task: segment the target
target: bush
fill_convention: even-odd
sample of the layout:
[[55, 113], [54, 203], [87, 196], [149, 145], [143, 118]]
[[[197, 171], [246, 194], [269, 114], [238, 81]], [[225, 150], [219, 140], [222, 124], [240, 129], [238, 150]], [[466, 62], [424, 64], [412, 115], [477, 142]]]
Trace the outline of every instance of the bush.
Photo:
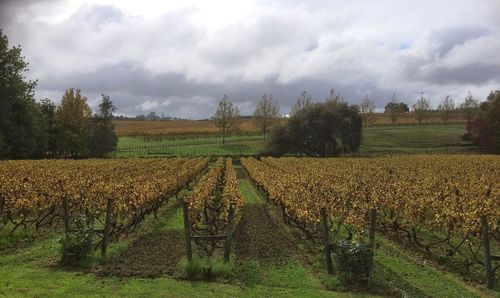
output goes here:
[[60, 239], [62, 256], [60, 262], [62, 265], [69, 266], [79, 265], [93, 254], [93, 247], [94, 233], [93, 220], [89, 220], [83, 216], [75, 218], [73, 222], [76, 229], [71, 231], [71, 232]]
[[361, 143], [362, 133], [362, 119], [356, 106], [350, 106], [346, 103], [337, 101], [329, 101], [322, 103], [309, 104], [297, 112], [290, 118], [285, 126], [279, 126], [274, 129], [269, 139], [262, 154], [267, 155], [278, 156], [286, 154], [298, 154], [316, 157], [322, 157], [337, 156], [358, 151]]
[[371, 270], [373, 266], [373, 254], [370, 245], [348, 241], [342, 241], [335, 245], [334, 255], [334, 259], [342, 276], [351, 281], [364, 281], [368, 279]]
[[464, 140], [471, 140], [473, 144], [478, 146], [482, 150], [487, 151], [491, 153], [500, 154], [500, 90], [495, 90], [490, 93], [485, 102], [481, 103], [478, 117], [467, 124], [467, 133], [461, 138]]

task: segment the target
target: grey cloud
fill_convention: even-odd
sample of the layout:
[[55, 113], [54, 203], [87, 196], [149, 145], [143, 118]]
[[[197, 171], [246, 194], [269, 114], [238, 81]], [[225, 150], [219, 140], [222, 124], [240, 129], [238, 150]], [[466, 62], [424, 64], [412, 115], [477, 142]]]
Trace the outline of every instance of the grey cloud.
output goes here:
[[441, 85], [450, 84], [473, 84], [478, 85], [490, 82], [500, 82], [500, 66], [496, 65], [480, 64], [470, 64], [459, 67], [453, 68], [439, 67], [424, 75], [423, 79], [429, 83]]
[[257, 100], [266, 92], [279, 100], [282, 112], [287, 113], [303, 89], [309, 91], [317, 102], [328, 96], [329, 88], [334, 88], [352, 103], [359, 103], [367, 93], [381, 109], [394, 92], [403, 101], [411, 105], [422, 91], [428, 92], [430, 97], [437, 100], [452, 90], [460, 96], [472, 87], [482, 96], [500, 81], [497, 43], [487, 43], [500, 34], [499, 23], [491, 19], [491, 11], [500, 7], [488, 1], [478, 1], [483, 8], [465, 13], [461, 6], [441, 3], [436, 7], [451, 7], [441, 19], [429, 18], [424, 20], [421, 16], [436, 9], [432, 4], [420, 4], [414, 10], [399, 2], [384, 1], [385, 5], [392, 5], [394, 12], [380, 11], [379, 4], [369, 1], [352, 4], [334, 4], [323, 0], [267, 3], [263, 1], [252, 3], [252, 13], [226, 24], [212, 27], [198, 19], [197, 9], [190, 7], [161, 12], [155, 17], [132, 15], [117, 5], [83, 4], [57, 24], [42, 19], [45, 12], [66, 5], [64, 1], [7, 0], [0, 4], [0, 23], [11, 40], [22, 45], [24, 54], [30, 62], [32, 79], [38, 79], [37, 96], [60, 94], [68, 87], [80, 87], [94, 106], [102, 93], [109, 93], [122, 114], [133, 115], [150, 111], [164, 112], [172, 116], [207, 118], [213, 113], [219, 100], [225, 93], [240, 106], [245, 114], [250, 114]]

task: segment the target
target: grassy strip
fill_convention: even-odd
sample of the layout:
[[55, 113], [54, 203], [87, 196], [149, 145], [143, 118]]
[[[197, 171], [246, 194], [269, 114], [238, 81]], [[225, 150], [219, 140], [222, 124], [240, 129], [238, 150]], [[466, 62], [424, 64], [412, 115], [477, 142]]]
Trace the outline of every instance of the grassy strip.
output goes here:
[[376, 252], [375, 262], [374, 283], [386, 283], [398, 288], [402, 289], [404, 293], [410, 297], [478, 297], [492, 295], [492, 293], [480, 292], [477, 289], [470, 287], [457, 278], [448, 273], [439, 271], [422, 261], [416, 259], [407, 254], [392, 243], [380, 237], [376, 240], [381, 246]]

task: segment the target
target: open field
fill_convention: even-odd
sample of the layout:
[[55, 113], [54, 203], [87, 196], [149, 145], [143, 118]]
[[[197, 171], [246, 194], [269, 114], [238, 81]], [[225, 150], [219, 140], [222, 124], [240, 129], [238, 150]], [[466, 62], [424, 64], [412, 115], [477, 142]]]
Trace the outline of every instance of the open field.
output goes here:
[[[158, 141], [163, 138], [167, 138], [173, 136], [197, 135], [204, 136], [218, 134], [219, 132], [213, 121], [207, 120], [159, 120], [155, 121], [129, 120], [114, 120], [116, 130], [119, 136], [129, 136], [147, 138]], [[240, 133], [245, 134], [255, 134], [259, 133], [258, 129], [254, 126], [250, 118], [245, 118], [241, 120]], [[393, 126], [389, 118], [382, 113], [375, 113], [374, 120], [372, 126]], [[396, 123], [396, 126], [418, 125], [418, 122], [411, 113], [400, 117]], [[443, 120], [440, 118], [438, 113], [435, 113], [421, 123], [425, 125], [434, 124], [443, 124]], [[456, 124], [465, 122], [461, 114], [452, 114], [449, 120], [449, 124]]]
[[[387, 154], [405, 154], [426, 153], [449, 154], [475, 153], [476, 149], [468, 143], [461, 140], [461, 136], [465, 133], [465, 126], [461, 124], [448, 125], [425, 125], [421, 127], [415, 125], [407, 126], [380, 126], [367, 128], [364, 132], [364, 136], [360, 150], [360, 155]], [[227, 144], [222, 145], [222, 140], [218, 135], [212, 136], [178, 136], [174, 138], [167, 138], [160, 141], [144, 141], [144, 137], [120, 137], [116, 157], [153, 156], [167, 156], [171, 155], [190, 156], [225, 155], [256, 155], [262, 150], [264, 143], [262, 136], [255, 135], [232, 136], [227, 138]]]
[[172, 197], [159, 207], [156, 213], [147, 215], [137, 229], [110, 244], [107, 259], [101, 258], [97, 252], [92, 260], [79, 269], [68, 269], [57, 265], [59, 258], [59, 239], [64, 236], [62, 226], [56, 225], [35, 237], [36, 241], [27, 241], [12, 243], [10, 248], [0, 250], [0, 296], [103, 297], [131, 297], [144, 296], [167, 297], [335, 297], [402, 297], [494, 297], [498, 292], [487, 291], [479, 283], [465, 282], [455, 274], [435, 266], [422, 255], [388, 239], [385, 235], [377, 232], [375, 263], [371, 286], [367, 288], [345, 283], [336, 275], [327, 275], [325, 271], [324, 255], [319, 247], [308, 241], [299, 230], [283, 222], [281, 209], [271, 201], [253, 182], [242, 167], [236, 164], [237, 182], [243, 197], [240, 220], [235, 229], [234, 245], [229, 270], [214, 263], [214, 271], [221, 270], [228, 273], [210, 282], [185, 280], [182, 264], [185, 260], [184, 230], [181, 200], [200, 180], [194, 181], [180, 192], [178, 196]]

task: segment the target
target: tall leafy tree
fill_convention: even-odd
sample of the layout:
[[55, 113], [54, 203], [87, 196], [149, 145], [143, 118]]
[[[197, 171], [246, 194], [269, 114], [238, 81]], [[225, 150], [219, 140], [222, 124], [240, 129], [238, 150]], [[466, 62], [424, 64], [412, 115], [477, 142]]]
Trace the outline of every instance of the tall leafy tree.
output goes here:
[[92, 111], [91, 110], [87, 103], [87, 98], [81, 95], [80, 89], [68, 88], [62, 98], [61, 103], [57, 110], [56, 117], [56, 121], [57, 135], [56, 139], [57, 147], [62, 154], [69, 155], [73, 157], [80, 156], [84, 156], [88, 154], [90, 132]]
[[432, 107], [429, 102], [428, 98], [424, 97], [423, 93], [422, 91], [421, 97], [413, 106], [413, 111], [415, 115], [415, 117], [419, 123], [420, 128], [421, 127], [422, 121], [428, 118], [429, 115], [432, 109]]
[[467, 134], [469, 139], [472, 139], [473, 143], [478, 146], [481, 150], [485, 150], [496, 154], [500, 154], [500, 90], [495, 90], [489, 94], [485, 102], [481, 103], [479, 112], [477, 118], [468, 123], [467, 128], [468, 133]]
[[0, 139], [0, 158], [29, 158], [40, 157], [44, 154], [47, 138], [44, 127], [39, 106], [35, 103], [34, 96], [34, 90], [36, 85], [36, 81], [27, 80], [23, 74], [28, 71], [28, 64], [22, 55], [20, 46], [10, 48], [8, 42], [7, 36], [0, 29]]
[[347, 103], [338, 101], [327, 101], [322, 103], [309, 104], [293, 115], [291, 117], [286, 125], [277, 127], [266, 144], [265, 154], [276, 155], [281, 155], [289, 153], [320, 157], [335, 156], [357, 151], [360, 147], [362, 135], [362, 119], [356, 106], [349, 106]]
[[56, 120], [57, 106], [50, 99], [46, 98], [41, 100], [39, 104], [42, 115], [43, 121], [44, 122], [47, 134], [47, 150], [50, 155], [54, 156], [58, 153], [56, 140], [57, 136]]
[[277, 102], [272, 100], [272, 95], [268, 95], [264, 94], [259, 102], [256, 107], [253, 115], [252, 120], [254, 124], [260, 131], [263, 135], [265, 140], [272, 126], [276, 124], [280, 116], [279, 113], [279, 106]]
[[90, 151], [93, 157], [106, 157], [111, 152], [116, 150], [118, 139], [113, 122], [113, 114], [116, 110], [116, 108], [108, 95], [102, 93], [102, 100], [99, 106], [99, 111], [93, 116], [92, 123], [92, 132], [90, 146]]
[[225, 140], [227, 135], [234, 132], [238, 130], [241, 122], [241, 116], [239, 111], [237, 107], [232, 103], [227, 95], [224, 95], [222, 99], [219, 103], [218, 108], [215, 114], [212, 118], [216, 126], [220, 131], [223, 138], [222, 143], [225, 144]]

